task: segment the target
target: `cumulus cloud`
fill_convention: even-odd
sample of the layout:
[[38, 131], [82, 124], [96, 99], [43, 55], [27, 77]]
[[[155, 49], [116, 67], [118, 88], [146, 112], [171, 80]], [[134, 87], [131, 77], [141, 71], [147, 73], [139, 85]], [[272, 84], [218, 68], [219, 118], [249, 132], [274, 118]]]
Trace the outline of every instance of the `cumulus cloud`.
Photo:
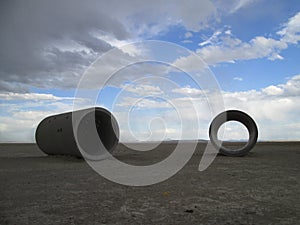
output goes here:
[[[240, 109], [248, 113], [256, 120], [260, 130], [260, 139], [267, 140], [298, 140], [299, 130], [293, 124], [298, 124], [300, 111], [299, 107], [300, 101], [300, 86], [299, 84], [300, 78], [299, 74], [290, 79], [285, 84], [273, 85], [267, 87], [260, 90], [255, 90], [240, 92], [224, 92], [223, 95], [226, 108]], [[290, 129], [282, 130], [286, 127], [290, 127]]]
[[[48, 2], [42, 1], [32, 4], [29, 2], [22, 2], [5, 1], [1, 3], [1, 28], [0, 53], [1, 61], [0, 68], [1, 84], [1, 90], [6, 90], [9, 88], [4, 84], [13, 83], [21, 83], [24, 87], [28, 86], [47, 87], [67, 87], [74, 86], [78, 80], [85, 67], [91, 63], [97, 54], [108, 50], [112, 47], [103, 41], [93, 36], [90, 32], [94, 29], [104, 30], [111, 33], [120, 38], [124, 38], [128, 35], [123, 25], [114, 19], [80, 1], [73, 2], [69, 1], [58, 1]], [[63, 42], [68, 43], [61, 46]], [[18, 86], [15, 86], [17, 92]]]
[[197, 88], [193, 88], [189, 86], [188, 86], [181, 88], [177, 88], [173, 90], [172, 91], [172, 92], [186, 95], [193, 96], [197, 96], [201, 95], [200, 96], [204, 93], [205, 93], [204, 91]]
[[202, 72], [200, 71], [204, 72], [208, 67], [208, 65], [203, 61], [201, 57], [200, 57], [196, 54], [193, 53], [188, 56], [184, 57], [180, 57], [175, 60], [172, 64], [176, 67], [179, 68], [184, 71], [189, 72], [193, 71]]
[[282, 88], [272, 85], [270, 86], [269, 86], [263, 89], [262, 91], [268, 95], [281, 95], [284, 91]]
[[[68, 0], [58, 1], [23, 2], [1, 1], [0, 12], [0, 25], [1, 29], [0, 48], [0, 74], [1, 80], [0, 85], [1, 91], [27, 92], [30, 87], [49, 88], [53, 87], [64, 88], [74, 88], [78, 82], [85, 69], [99, 56], [113, 47], [117, 47], [145, 36], [149, 37], [167, 31], [169, 26], [178, 25], [183, 26], [188, 30], [198, 31], [207, 25], [209, 18], [215, 17], [216, 9], [213, 3], [209, 0], [199, 1], [194, 0], [184, 1], [164, 1], [160, 0], [148, 1], [138, 1], [134, 0], [126, 1], [101, 1], [96, 0], [80, 1], [72, 1]], [[129, 49], [127, 53], [135, 54], [137, 49]]]
[[[164, 108], [169, 108], [173, 106], [169, 104], [168, 103], [163, 101], [159, 101], [154, 98], [139, 98], [129, 97], [125, 97], [122, 102], [116, 104], [117, 107], [125, 107], [129, 108], [126, 110], [129, 110], [134, 107], [139, 108], [157, 109]], [[124, 108], [122, 110], [126, 111]]]
[[297, 13], [296, 15], [290, 18], [288, 22], [283, 25], [283, 29], [276, 33], [282, 36], [282, 41], [283, 41], [287, 43], [297, 44], [300, 40], [300, 13]]
[[[138, 95], [132, 96], [126, 96], [116, 103], [112, 112], [117, 118], [121, 131], [121, 141], [131, 141], [136, 140], [137, 136], [135, 137], [129, 133], [133, 131], [140, 133], [142, 139], [148, 138], [149, 134], [152, 134], [151, 140], [160, 140], [163, 134], [167, 138], [175, 139], [178, 138], [189, 139], [197, 137], [201, 139], [208, 139], [208, 129], [210, 121], [218, 112], [212, 114], [208, 100], [206, 97], [209, 93], [203, 93], [201, 90], [187, 86], [174, 88], [172, 93], [177, 95], [169, 95], [166, 100], [159, 97], [166, 95], [165, 90], [161, 90], [155, 86], [148, 85], [143, 87], [155, 92], [163, 92], [163, 94], [146, 98], [142, 98]], [[297, 140], [299, 136], [300, 94], [300, 74], [293, 77], [283, 84], [273, 85], [257, 90], [234, 92], [223, 92], [223, 97], [225, 104], [225, 109], [236, 109], [244, 111], [254, 118], [259, 128], [259, 136], [260, 140]], [[0, 128], [1, 132], [1, 141], [34, 141], [34, 135], [35, 129], [40, 120], [49, 115], [72, 110], [72, 104], [73, 100], [68, 97], [61, 97], [45, 94], [33, 93], [25, 96], [13, 94], [1, 95], [1, 107], [5, 107], [6, 111], [0, 113], [1, 124]], [[235, 130], [233, 127], [232, 130], [227, 130], [229, 136], [235, 139], [243, 138], [242, 130]], [[153, 119], [157, 120], [165, 125], [163, 128], [159, 126], [150, 126]], [[137, 94], [138, 87], [132, 87], [133, 94]], [[181, 122], [185, 122], [185, 130], [181, 129]], [[92, 103], [87, 101], [85, 103], [86, 107]], [[22, 101], [21, 105], [15, 101]], [[41, 105], [48, 106], [41, 108]], [[237, 125], [236, 129], [241, 129]], [[129, 126], [128, 122], [133, 124]]]
[[[0, 8], [0, 25], [1, 29], [0, 48], [0, 75], [1, 79], [0, 84], [1, 91], [27, 92], [31, 87], [46, 88], [74, 88], [85, 70], [98, 56], [111, 49], [144, 37], [150, 38], [166, 31], [173, 26], [183, 26], [187, 31], [186, 36], [191, 38], [191, 31], [198, 31], [207, 27], [211, 20], [218, 18], [218, 12], [224, 7], [221, 2], [189, 0], [184, 2], [179, 0], [173, 1], [156, 0], [152, 1], [139, 1], [135, 0], [123, 1], [114, 0], [110, 1], [95, 0], [81, 1], [77, 0], [73, 1], [69, 0], [59, 1], [55, 0], [50, 2], [43, 1], [35, 2], [26, 2], [2, 1]], [[225, 5], [236, 10], [247, 4], [248, 1], [241, 0], [229, 2]], [[128, 49], [127, 53], [134, 55], [138, 53], [138, 49]]]
[[[293, 77], [284, 84], [274, 85], [269, 86], [260, 90], [255, 90], [235, 92], [223, 92], [223, 97], [225, 105], [225, 109], [236, 109], [244, 111], [254, 118], [259, 128], [259, 136], [260, 140], [298, 140], [300, 119], [299, 121], [300, 108], [298, 107], [300, 103], [300, 84], [300, 74]], [[161, 102], [154, 98], [139, 102], [137, 97], [127, 98], [120, 107], [127, 107], [138, 106], [139, 110], [146, 109], [159, 110], [162, 118], [166, 120], [166, 118], [175, 118], [172, 121], [168, 120], [169, 127], [177, 127], [177, 132], [167, 137], [179, 137], [183, 138], [179, 121], [180, 120], [176, 119], [179, 115], [181, 121], [184, 121], [189, 124], [199, 124], [198, 128], [193, 127], [193, 129], [183, 131], [185, 138], [193, 137], [191, 134], [199, 133], [198, 139], [208, 139], [208, 127], [211, 120], [217, 114], [213, 114], [210, 110], [209, 103], [205, 96], [205, 93], [198, 89], [189, 87], [181, 87], [173, 90], [174, 93], [181, 94], [181, 96], [174, 96], [168, 100], [172, 103], [172, 105], [165, 102]], [[246, 138], [243, 131], [243, 126], [236, 125], [225, 128], [225, 137], [237, 140]], [[152, 113], [148, 113], [140, 117], [138, 123], [142, 123], [151, 120]], [[123, 133], [128, 138], [130, 137], [125, 133], [129, 131], [124, 128]], [[116, 110], [117, 114], [124, 111], [120, 108]], [[121, 121], [128, 121], [125, 116]], [[286, 128], [284, 132], [281, 131]]]
[[273, 95], [289, 97], [292, 96], [300, 96], [300, 75], [295, 75], [297, 76], [294, 76], [290, 79], [284, 84], [275, 85], [271, 85], [263, 89], [261, 90], [268, 95]]
[[124, 91], [133, 93], [141, 95], [150, 95], [148, 96], [159, 95], [163, 93], [159, 86], [155, 86], [144, 84], [139, 85], [131, 84], [123, 84], [125, 85], [121, 85], [122, 90]]
[[[102, 72], [98, 76], [111, 71], [139, 58], [143, 49], [137, 48], [119, 48], [123, 45], [132, 41], [151, 37], [166, 32], [173, 26], [181, 26], [187, 31], [185, 37], [190, 39], [194, 33], [208, 27], [211, 19], [218, 19], [221, 13], [228, 12], [233, 13], [255, 2], [250, 0], [210, 1], [206, 0], [170, 1], [157, 0], [151, 1], [140, 1], [136, 0], [124, 1], [104, 1], [100, 0], [76, 1], [67, 0], [59, 1], [54, 0], [50, 2], [5, 1], [0, 2], [0, 26], [1, 30], [0, 43], [0, 92], [1, 106], [6, 108], [0, 114], [2, 122], [0, 126], [2, 141], [13, 140], [19, 141], [33, 140], [34, 128], [42, 117], [53, 113], [71, 110], [73, 99], [68, 97], [60, 97], [50, 94], [29, 93], [30, 88], [55, 88], [59, 89], [74, 88], [85, 70], [95, 59], [113, 48], [117, 48], [116, 53], [97, 69]], [[257, 36], [248, 42], [244, 42], [233, 35], [229, 29], [217, 31], [206, 41], [199, 44], [200, 48], [196, 52], [198, 56], [192, 55], [175, 60], [173, 65], [186, 71], [193, 70], [201, 70], [207, 66], [203, 63], [199, 63], [199, 56], [205, 59], [211, 66], [218, 63], [261, 58], [267, 58], [271, 60], [283, 59], [280, 53], [290, 45], [298, 43], [300, 39], [299, 30], [300, 12], [287, 21], [277, 33], [278, 38], [272, 37]], [[283, 124], [293, 132], [290, 137], [295, 137], [299, 121], [297, 120], [300, 90], [299, 85], [299, 76], [294, 76], [286, 84], [268, 86], [258, 91], [253, 90], [245, 92], [223, 93], [228, 108], [240, 108], [254, 115], [262, 125], [263, 131], [270, 129], [269, 136], [263, 134], [262, 138], [274, 138], [280, 126], [275, 124]], [[204, 122], [209, 111], [200, 90], [190, 87], [174, 87], [171, 97], [173, 102], [180, 106], [184, 116], [189, 121], [193, 121], [200, 115]], [[131, 94], [141, 94], [163, 95], [166, 91], [159, 86], [152, 86], [148, 84], [136, 85], [130, 84], [126, 87]], [[148, 109], [157, 107], [166, 111], [169, 118], [175, 116], [174, 112], [167, 112], [172, 106], [155, 98], [149, 98], [139, 102], [138, 107]], [[137, 78], [141, 71], [138, 66], [133, 68], [121, 79], [112, 79], [113, 84], [122, 84], [126, 81]], [[154, 67], [150, 65], [142, 68], [143, 72], [155, 73], [167, 71], [166, 66]], [[137, 99], [129, 95], [119, 107], [127, 107]], [[191, 106], [187, 103], [190, 99], [198, 103], [197, 114], [191, 113]], [[86, 88], [95, 87], [94, 79], [89, 79]], [[178, 135], [175, 128], [171, 126], [169, 130], [174, 136]], [[186, 132], [187, 137], [196, 131], [191, 129]], [[200, 127], [201, 131], [207, 132], [207, 127]], [[295, 119], [293, 125], [287, 117]], [[89, 104], [82, 99], [84, 106]], [[187, 98], [177, 95], [189, 95]], [[123, 62], [115, 60], [117, 58]]]
[[282, 56], [279, 55], [279, 52], [287, 48], [288, 44], [280, 40], [277, 40], [260, 36], [254, 38], [248, 42], [243, 42], [239, 39], [235, 38], [230, 35], [223, 34], [222, 39], [222, 45], [211, 45], [201, 48], [196, 51], [198, 55], [202, 57], [204, 61], [211, 65], [224, 62], [234, 62], [238, 60], [246, 60], [262, 58], [268, 57], [266, 58], [273, 60], [278, 59], [282, 59]]
[[[195, 51], [204, 61], [210, 65], [227, 62], [228, 63], [233, 63], [237, 61], [264, 58], [271, 60], [282, 60], [283, 58], [280, 54], [282, 51], [288, 48], [290, 44], [297, 44], [300, 40], [300, 13], [297, 13], [296, 15], [290, 18], [288, 22], [284, 24], [282, 29], [277, 32], [279, 36], [278, 39], [261, 36], [257, 36], [253, 38], [248, 42], [244, 42], [232, 34], [230, 30], [220, 31], [222, 30], [215, 31], [211, 37], [204, 41], [199, 43], [200, 48]], [[190, 68], [189, 71], [193, 71], [199, 68], [199, 66], [193, 54], [189, 56], [180, 58], [173, 63], [178, 64], [184, 68]]]

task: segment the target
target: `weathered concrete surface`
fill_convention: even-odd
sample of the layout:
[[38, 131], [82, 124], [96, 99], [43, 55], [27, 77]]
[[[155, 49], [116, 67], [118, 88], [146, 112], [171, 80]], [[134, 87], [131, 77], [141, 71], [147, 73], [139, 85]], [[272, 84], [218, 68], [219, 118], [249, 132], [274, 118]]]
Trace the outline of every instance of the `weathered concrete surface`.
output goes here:
[[[197, 171], [204, 144], [199, 144], [198, 150], [188, 164], [176, 175], [164, 182], [146, 187], [127, 187], [113, 183], [99, 176], [82, 160], [70, 157], [54, 156], [45, 156], [35, 145], [17, 144], [0, 144], [0, 224], [300, 224], [300, 143], [259, 143], [249, 156], [241, 158], [218, 157], [206, 171], [202, 172]], [[122, 144], [117, 147], [117, 154], [120, 159], [135, 164], [148, 164], [161, 159], [168, 155], [173, 144], [164, 144], [154, 151], [144, 154], [128, 151]]]

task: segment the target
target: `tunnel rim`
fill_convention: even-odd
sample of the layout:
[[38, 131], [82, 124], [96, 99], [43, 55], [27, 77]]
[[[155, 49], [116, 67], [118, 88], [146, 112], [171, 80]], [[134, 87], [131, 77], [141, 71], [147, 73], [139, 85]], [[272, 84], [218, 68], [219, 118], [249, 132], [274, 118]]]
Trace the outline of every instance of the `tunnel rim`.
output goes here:
[[[209, 130], [209, 137], [212, 144], [219, 152], [221, 155], [230, 156], [244, 156], [248, 154], [253, 148], [256, 145], [258, 137], [258, 129], [256, 124], [254, 120], [246, 113], [242, 111], [238, 110], [227, 110], [217, 115], [213, 120], [210, 125]], [[223, 142], [218, 139], [218, 132], [220, 128], [224, 123], [228, 122], [231, 121], [235, 121], [240, 123], [244, 125], [247, 129], [249, 135], [247, 143], [242, 147], [234, 150], [225, 147], [222, 143]]]

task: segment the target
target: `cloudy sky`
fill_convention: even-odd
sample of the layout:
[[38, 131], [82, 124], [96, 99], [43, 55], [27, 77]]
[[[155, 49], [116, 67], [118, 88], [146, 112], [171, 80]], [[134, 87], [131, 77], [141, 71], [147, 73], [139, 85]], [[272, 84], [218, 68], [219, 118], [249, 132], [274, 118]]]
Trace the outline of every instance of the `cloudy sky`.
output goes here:
[[[85, 107], [99, 105], [109, 109], [115, 114], [120, 125], [122, 141], [137, 140], [153, 140], [161, 138], [196, 138], [207, 138], [208, 127], [211, 120], [218, 111], [210, 109], [211, 101], [207, 96], [212, 92], [202, 79], [204, 87], [199, 87], [186, 75], [205, 68], [206, 75], [214, 77], [218, 83], [225, 109], [240, 109], [251, 115], [258, 124], [260, 140], [300, 140], [300, 68], [299, 64], [300, 52], [300, 5], [298, 0], [283, 1], [279, 0], [208, 0], [164, 1], [160, 0], [144, 1], [133, 0], [123, 1], [112, 0], [108, 1], [95, 0], [81, 1], [74, 0], [30, 1], [4, 1], [0, 2], [0, 121], [0, 142], [33, 142], [36, 126], [46, 115], [73, 110], [75, 100]], [[85, 82], [84, 90], [103, 90], [100, 100], [95, 102], [87, 95], [78, 95], [76, 91], [79, 83], [89, 67], [95, 60], [102, 60], [102, 68], [97, 70], [97, 81], [108, 73], [121, 66], [127, 66], [123, 62], [136, 62], [151, 56], [146, 46], [133, 44], [148, 40], [157, 40], [177, 44], [175, 48], [189, 54], [168, 55], [168, 65], [161, 63], [146, 63], [132, 66], [114, 75], [113, 79], [104, 85], [100, 85], [91, 78]], [[229, 127], [227, 132], [232, 139], [240, 139], [242, 134], [240, 128]], [[154, 49], [155, 59], [159, 59], [168, 52], [168, 43], [165, 47]], [[180, 124], [182, 120], [186, 121], [188, 130], [180, 130]], [[200, 124], [196, 133], [194, 123]]]

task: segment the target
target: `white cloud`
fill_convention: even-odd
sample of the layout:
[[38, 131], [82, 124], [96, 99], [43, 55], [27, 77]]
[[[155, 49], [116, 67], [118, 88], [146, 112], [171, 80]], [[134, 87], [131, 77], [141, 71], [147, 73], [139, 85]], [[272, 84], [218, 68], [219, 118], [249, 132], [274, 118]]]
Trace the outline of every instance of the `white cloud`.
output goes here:
[[272, 85], [270, 86], [269, 86], [263, 89], [262, 91], [268, 95], [281, 95], [284, 91], [282, 88]]
[[299, 96], [300, 94], [300, 75], [298, 75], [293, 77], [289, 80], [288, 80], [286, 84], [282, 85], [279, 86], [283, 88], [284, 88], [285, 92], [286, 95], [291, 96]]
[[151, 109], [164, 108], [168, 108], [172, 107], [168, 102], [162, 101], [158, 101], [153, 98], [147, 98], [141, 97], [143, 98], [135, 97], [124, 97], [120, 103], [116, 103], [116, 106], [121, 107], [125, 107], [134, 108], [132, 107], [141, 108], [147, 108]]
[[[244, 42], [233, 36], [230, 30], [220, 31], [215, 31], [211, 37], [204, 41], [199, 43], [200, 48], [195, 51], [204, 61], [210, 65], [227, 62], [228, 63], [233, 63], [240, 60], [247, 60], [263, 58], [267, 58], [270, 60], [282, 60], [283, 58], [280, 54], [281, 52], [289, 47], [289, 44], [297, 44], [300, 40], [300, 13], [299, 13], [289, 19], [289, 20], [277, 34], [279, 34], [281, 38], [277, 39], [261, 36], [257, 36], [253, 38], [248, 42]], [[180, 58], [175, 61], [175, 64], [179, 64], [182, 68], [191, 68], [186, 71], [193, 71], [199, 67], [198, 62], [195, 58], [195, 56], [191, 54], [190, 56]]]
[[199, 56], [206, 62], [211, 65], [224, 62], [234, 62], [238, 60], [246, 60], [262, 58], [266, 57], [272, 60], [279, 59], [283, 59], [278, 53], [288, 47], [287, 43], [283, 42], [284, 41], [276, 40], [271, 38], [267, 38], [260, 36], [254, 38], [247, 43], [232, 37], [226, 35], [222, 37], [222, 45], [210, 45], [206, 47], [201, 48], [196, 51]]
[[[162, 137], [162, 131], [167, 128], [166, 137], [174, 139], [179, 137], [188, 139], [196, 136], [201, 139], [207, 139], [209, 123], [214, 116], [211, 111], [205, 95], [202, 91], [190, 87], [174, 88], [174, 95], [169, 95], [169, 99], [162, 101], [161, 96], [151, 98], [127, 97], [123, 98], [118, 104], [112, 112], [116, 116], [120, 126], [122, 137], [122, 141], [128, 141], [133, 140], [128, 127], [128, 115], [126, 110], [132, 110], [132, 118], [136, 127], [135, 132], [141, 132], [140, 138], [147, 138], [149, 135], [149, 128], [152, 132], [151, 140]], [[225, 109], [236, 109], [244, 111], [254, 118], [259, 128], [259, 138], [262, 140], [299, 140], [300, 108], [300, 74], [293, 77], [283, 84], [269, 86], [260, 90], [255, 90], [236, 92], [223, 92], [223, 96], [225, 104]], [[23, 99], [18, 97], [16, 98], [8, 98], [2, 101], [5, 105], [6, 111], [0, 113], [1, 125], [1, 142], [12, 141], [18, 142], [27, 141], [34, 141], [34, 134], [36, 127], [40, 120], [49, 115], [72, 110], [72, 101], [68, 98], [53, 96], [43, 96], [33, 94], [32, 97], [37, 96], [38, 100], [34, 101], [27, 97]], [[152, 126], [151, 130], [148, 126], [154, 118], [157, 118], [166, 125], [162, 127], [158, 124]], [[235, 135], [233, 139], [239, 139], [238, 132], [234, 130], [230, 133]], [[155, 92], [160, 88], [147, 86], [146, 88]], [[185, 129], [181, 130], [180, 121], [184, 121]], [[22, 105], [11, 102], [15, 100], [22, 101]], [[139, 88], [133, 88], [134, 93]], [[41, 109], [37, 107], [47, 107]]]
[[[160, 0], [148, 1], [121, 1], [113, 0], [109, 1], [95, 0], [89, 0], [84, 2], [76, 0], [70, 4], [69, 0], [56, 2], [40, 2], [29, 7], [24, 1], [16, 4], [1, 1], [0, 8], [4, 10], [0, 15], [1, 26], [0, 55], [1, 60], [0, 65], [0, 89], [5, 91], [20, 92], [27, 92], [32, 86], [40, 88], [74, 88], [85, 70], [96, 58], [114, 47], [119, 47], [130, 42], [163, 33], [168, 31], [169, 27], [176, 25], [182, 26], [188, 30], [198, 31], [206, 27], [210, 20], [216, 16], [217, 11], [213, 3], [209, 0], [167, 1]], [[129, 56], [137, 56], [142, 49], [134, 49], [122, 48]]]
[[187, 87], [179, 88], [172, 90], [172, 92], [181, 94], [191, 96], [197, 96], [201, 95], [205, 93], [205, 91], [195, 88], [189, 87], [191, 86], [185, 86]]
[[36, 101], [43, 100], [58, 100], [71, 99], [75, 99], [72, 97], [67, 97], [61, 98], [63, 97], [58, 97], [52, 94], [34, 93], [20, 93], [7, 92], [3, 93], [0, 93], [0, 99], [3, 100], [32, 100]]
[[240, 9], [245, 7], [257, 1], [258, 0], [235, 0], [232, 8], [230, 11], [232, 13], [233, 13], [239, 10]]
[[193, 33], [191, 32], [186, 32], [185, 35], [184, 35], [186, 39], [193, 37]]
[[186, 57], [180, 57], [173, 62], [172, 65], [175, 67], [187, 72], [196, 71], [202, 71], [206, 68], [208, 68], [207, 64], [203, 61], [201, 57], [200, 57], [196, 54], [193, 53]]
[[[222, 34], [222, 32], [220, 31], [215, 31], [212, 36], [208, 38], [208, 39], [204, 41], [199, 43], [198, 45], [201, 46], [210, 45], [208, 44], [213, 44], [218, 40], [218, 36]], [[227, 30], [226, 32], [228, 33]]]
[[243, 78], [239, 77], [234, 77], [233, 80], [239, 81], [243, 81]]
[[1, 123], [0, 129], [1, 133], [1, 137], [0, 142], [34, 142], [34, 136], [35, 130], [37, 126], [40, 121], [51, 113], [50, 111], [32, 111], [30, 110], [28, 111], [11, 112], [7, 115], [0, 115]]
[[181, 42], [185, 44], [189, 44], [194, 42], [191, 40], [182, 40]]
[[274, 85], [269, 86], [261, 90], [263, 92], [268, 95], [276, 95], [288, 97], [295, 96], [300, 96], [300, 75], [296, 75], [288, 80], [285, 84], [281, 84], [276, 86]]
[[[260, 90], [255, 90], [236, 92], [223, 92], [223, 96], [225, 104], [225, 109], [235, 109], [244, 111], [254, 118], [259, 128], [259, 138], [262, 140], [298, 140], [299, 129], [297, 123], [299, 126], [300, 104], [300, 76], [298, 75], [293, 77], [284, 84], [275, 85], [264, 88]], [[190, 87], [181, 87], [173, 90], [177, 94], [181, 94], [185, 97], [174, 97], [168, 100], [177, 107], [177, 111], [169, 105], [160, 103], [154, 99], [145, 102], [138, 107], [160, 110], [162, 118], [174, 118], [173, 126], [178, 125], [178, 120], [175, 119], [178, 116], [187, 123], [196, 125], [197, 121], [202, 121], [195, 131], [195, 126], [188, 130], [184, 130], [182, 135], [178, 133], [181, 129], [179, 126], [177, 134], [171, 134], [175, 137], [188, 138], [199, 132], [199, 138], [207, 139], [208, 129], [209, 124], [214, 116], [211, 113], [209, 105], [205, 96], [201, 91]], [[240, 127], [236, 126], [237, 130], [233, 130], [224, 135], [229, 139], [243, 139], [245, 136]], [[132, 97], [126, 107], [132, 106], [137, 99]], [[140, 117], [140, 122], [147, 121], [144, 117]], [[146, 115], [151, 118], [151, 113]]]
[[[68, 0], [50, 3], [42, 2], [29, 7], [21, 1], [17, 5], [1, 2], [1, 7], [6, 13], [2, 13], [0, 19], [2, 27], [0, 46], [0, 75], [1, 79], [0, 84], [1, 90], [15, 92], [27, 92], [31, 87], [46, 88], [74, 88], [89, 65], [98, 57], [113, 47], [119, 48], [125, 44], [148, 37], [167, 32], [170, 27], [179, 25], [184, 27], [187, 31], [185, 35], [189, 39], [192, 35], [192, 31], [198, 31], [209, 26], [211, 19], [218, 19], [221, 14], [228, 10], [222, 11], [225, 5], [231, 9], [237, 10], [246, 6], [253, 1], [231, 1], [224, 4], [220, 1], [213, 2], [208, 0], [168, 1], [159, 0], [149, 1], [102, 1], [90, 0], [86, 2], [75, 1], [70, 5]], [[292, 34], [296, 36], [297, 32], [294, 20], [290, 20], [281, 34], [287, 36]], [[137, 56], [143, 50], [135, 48], [123, 48], [122, 50], [131, 56]], [[218, 49], [213, 49], [217, 58], [222, 58], [226, 61], [235, 60], [239, 58], [238, 56], [228, 59], [218, 55]], [[275, 59], [281, 57], [276, 51], [268, 56]], [[213, 57], [206, 54], [208, 61]], [[10, 26], [10, 21], [14, 21], [14, 26]], [[230, 31], [226, 30], [225, 34], [230, 35]], [[220, 61], [212, 59], [214, 63]]]
[[295, 15], [296, 16], [291, 17], [287, 23], [285, 24], [284, 25], [283, 29], [276, 33], [282, 36], [282, 41], [286, 42], [287, 43], [297, 44], [300, 40], [300, 12]]
[[122, 91], [130, 92], [133, 93], [138, 94], [142, 96], [148, 96], [159, 95], [163, 94], [163, 92], [160, 88], [159, 86], [156, 86], [144, 84], [139, 85], [133, 84], [122, 84], [121, 87]]
[[231, 30], [226, 30], [224, 33], [227, 35], [232, 35]]
[[260, 138], [264, 140], [299, 140], [299, 130], [292, 124], [298, 124], [299, 122], [300, 108], [298, 107], [300, 103], [300, 87], [299, 83], [300, 79], [299, 75], [292, 78], [284, 84], [274, 85], [264, 88], [259, 91], [254, 90], [243, 92], [225, 92], [223, 93], [226, 108], [240, 109], [250, 114], [256, 121], [258, 125], [260, 133]]
[[[233, 13], [255, 2], [251, 0], [211, 1], [206, 0], [202, 1], [195, 0], [166, 2], [162, 0], [146, 1], [97, 1], [91, 0], [87, 2], [76, 1], [71, 4], [67, 1], [53, 2], [40, 2], [29, 7], [27, 3], [20, 2], [15, 8], [13, 4], [0, 3], [4, 13], [0, 15], [1, 30], [0, 53], [0, 91], [7, 91], [0, 94], [1, 106], [6, 109], [1, 111], [1, 139], [22, 141], [33, 137], [34, 128], [40, 118], [53, 113], [71, 110], [71, 97], [60, 97], [50, 94], [28, 93], [23, 95], [30, 87], [47, 88], [74, 88], [78, 82], [82, 73], [96, 58], [114, 47], [119, 49], [98, 69], [97, 77], [136, 60], [144, 49], [136, 48], [119, 48], [133, 40], [137, 40], [167, 32], [170, 27], [181, 26], [188, 31], [196, 32], [208, 27], [211, 19], [219, 19], [220, 11]], [[294, 77], [284, 84], [278, 85], [272, 85], [259, 91], [253, 91], [230, 93], [224, 93], [224, 97], [229, 108], [241, 108], [255, 116], [263, 129], [262, 138], [291, 138], [296, 137], [299, 111], [300, 75]], [[289, 19], [277, 33], [280, 38], [259, 36], [253, 38], [248, 42], [244, 42], [233, 35], [230, 29], [223, 31], [217, 31], [205, 41], [198, 44], [202, 47], [195, 52], [213, 66], [218, 63], [261, 58], [267, 58], [271, 60], [283, 59], [281, 52], [291, 44], [297, 44], [300, 40], [300, 12]], [[180, 106], [185, 118], [189, 121], [194, 121], [198, 114], [204, 121], [209, 112], [203, 98], [199, 97], [201, 91], [191, 87], [175, 88], [173, 94], [187, 94], [192, 97], [193, 101], [198, 102], [197, 115], [192, 112], [187, 98], [173, 98], [174, 103]], [[201, 63], [195, 54], [175, 60], [174, 65], [186, 71], [191, 70], [195, 71], [206, 67], [205, 63]], [[135, 86], [129, 85], [127, 90], [133, 94], [143, 94], [160, 95], [164, 91], [158, 86], [142, 85]], [[149, 109], [156, 108], [165, 110], [170, 108], [170, 104], [153, 98], [140, 100], [137, 107]], [[136, 79], [141, 71], [136, 66], [121, 79], [112, 80], [113, 84], [119, 84]], [[164, 67], [142, 67], [143, 73], [167, 70]], [[118, 107], [127, 107], [136, 102], [137, 98], [129, 97]], [[289, 127], [289, 132], [280, 137], [280, 127]], [[95, 86], [94, 79], [90, 79], [87, 84], [89, 88]], [[192, 37], [191, 32], [186, 32], [186, 38]], [[185, 135], [191, 133], [196, 131], [191, 129]], [[18, 101], [23, 103], [19, 104], [12, 101]], [[206, 132], [206, 128], [200, 128]], [[173, 117], [171, 112], [168, 116]]]

